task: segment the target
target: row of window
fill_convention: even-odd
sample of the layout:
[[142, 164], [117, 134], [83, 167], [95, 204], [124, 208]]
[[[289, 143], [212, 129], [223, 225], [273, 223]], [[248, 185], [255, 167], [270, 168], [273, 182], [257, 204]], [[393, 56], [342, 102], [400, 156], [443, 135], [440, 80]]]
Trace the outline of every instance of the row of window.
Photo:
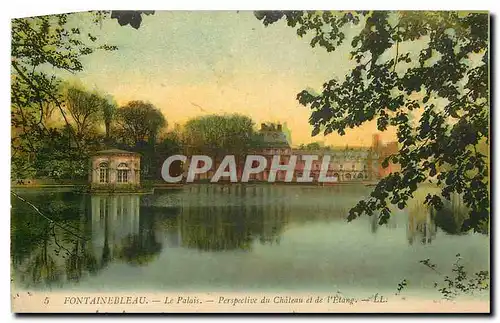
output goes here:
[[265, 152], [263, 153], [279, 155], [280, 154], [289, 154], [292, 152], [288, 149], [267, 149], [263, 151]]
[[[128, 181], [128, 175], [129, 169], [127, 164], [125, 163], [120, 163], [117, 168], [117, 182], [120, 183], [127, 183]], [[99, 182], [102, 183], [109, 183], [109, 168], [108, 163], [102, 162], [104, 163], [99, 164]]]
[[[325, 154], [328, 155], [332, 158], [349, 159], [363, 159], [368, 157], [369, 153], [365, 151], [361, 152], [350, 152], [346, 154], [341, 152], [342, 153], [334, 153], [328, 154], [329, 153]], [[266, 149], [265, 148], [264, 153], [269, 154], [279, 155], [280, 154], [286, 155], [290, 154], [294, 154], [294, 151], [289, 149]], [[372, 156], [378, 156], [378, 154], [372, 153]], [[300, 154], [302, 154], [303, 153], [299, 153], [299, 160], [300, 158]], [[311, 152], [312, 155], [315, 152]]]
[[[315, 169], [320, 169], [321, 165], [317, 163], [315, 164], [313, 165], [315, 165]], [[355, 170], [356, 169], [356, 165], [354, 164], [352, 164], [352, 170]], [[340, 164], [338, 168], [342, 170], [344, 165]], [[330, 168], [334, 168], [334, 164], [329, 164]], [[363, 169], [365, 170], [367, 169], [367, 165], [363, 165]]]
[[[313, 168], [318, 170], [321, 168], [321, 164], [319, 163], [313, 163]], [[334, 163], [330, 163], [329, 166], [330, 169], [335, 168], [336, 168]], [[288, 163], [284, 161], [282, 161], [281, 160], [280, 165], [284, 165]], [[356, 168], [356, 164], [352, 164], [352, 170], [355, 170]], [[340, 164], [339, 166], [338, 164], [340, 170], [342, 170], [344, 165]], [[363, 167], [364, 170], [366, 170], [368, 165], [364, 164]], [[302, 164], [305, 165], [305, 164], [306, 163]]]
[[[346, 173], [344, 176], [345, 181], [346, 180], [357, 179], [368, 179], [368, 174], [359, 173], [356, 175], [351, 175], [350, 173]], [[335, 173], [331, 176], [338, 179], [340, 177], [339, 173]], [[297, 177], [301, 177], [302, 175], [302, 173], [300, 171], [298, 174], [297, 172]], [[312, 173], [311, 176], [313, 176], [314, 177]]]

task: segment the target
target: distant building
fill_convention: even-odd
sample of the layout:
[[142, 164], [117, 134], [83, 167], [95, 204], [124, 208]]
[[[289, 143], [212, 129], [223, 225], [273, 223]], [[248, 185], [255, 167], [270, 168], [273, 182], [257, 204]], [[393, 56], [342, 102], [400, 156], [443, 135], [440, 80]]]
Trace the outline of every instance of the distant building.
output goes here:
[[261, 137], [261, 140], [257, 149], [259, 153], [269, 154], [273, 155], [274, 154], [290, 154], [290, 144], [281, 124], [270, 124], [262, 123], [258, 133]]
[[[261, 140], [258, 146], [252, 154], [261, 155], [265, 157], [267, 161], [267, 166], [264, 171], [257, 174], [251, 174], [249, 180], [263, 181], [267, 181], [271, 169], [272, 159], [274, 155], [281, 155], [281, 164], [284, 164], [288, 163], [292, 151], [286, 135], [283, 131], [282, 125], [270, 123], [271, 124], [262, 123], [258, 132], [261, 136]], [[283, 181], [285, 178], [285, 172], [277, 172], [276, 181]]]
[[[261, 155], [267, 159], [267, 166], [262, 172], [250, 175], [249, 181], [267, 181], [271, 170], [273, 156], [280, 155], [280, 165], [288, 164], [292, 155], [297, 156], [292, 182], [297, 182], [297, 178], [301, 178], [305, 172], [309, 172], [313, 182], [318, 182], [324, 157], [330, 157], [326, 174], [328, 178], [336, 178], [336, 182], [351, 182], [376, 181], [392, 172], [400, 170], [399, 165], [390, 164], [387, 168], [382, 168], [382, 161], [389, 155], [398, 151], [397, 142], [385, 144], [381, 142], [379, 135], [373, 134], [372, 147], [326, 147], [318, 149], [296, 149], [291, 147], [283, 128], [281, 124], [267, 123], [262, 123], [258, 132], [260, 139], [249, 154]], [[214, 160], [211, 170], [206, 173], [195, 175], [195, 181], [211, 179], [220, 164], [221, 160]], [[238, 158], [237, 163], [237, 179], [241, 179], [245, 158]], [[275, 182], [284, 182], [286, 177], [286, 171], [279, 170], [276, 174]], [[317, 160], [313, 160], [308, 170], [305, 155], [314, 155], [318, 156]], [[183, 171], [187, 172], [188, 161]]]
[[[304, 172], [309, 171], [313, 181], [318, 181], [324, 156], [329, 156], [330, 160], [328, 164], [327, 176], [335, 178], [338, 182], [353, 181], [366, 181], [378, 179], [377, 172], [378, 163], [376, 162], [377, 157], [370, 147], [334, 147], [329, 149], [315, 150], [293, 150], [292, 153], [299, 156], [297, 160], [295, 171], [295, 176], [301, 177]], [[301, 157], [305, 155], [317, 155], [319, 159], [312, 161], [310, 170], [306, 168], [306, 160]]]
[[[309, 172], [314, 182], [318, 181], [324, 156], [329, 156], [330, 159], [326, 176], [336, 178], [338, 182], [363, 181], [379, 180], [379, 153], [370, 147], [331, 147], [327, 149], [312, 150], [298, 149], [291, 148], [280, 124], [274, 126], [270, 126], [266, 124], [261, 124], [261, 128], [259, 132], [264, 135], [264, 145], [258, 153], [267, 156], [268, 166], [262, 173], [253, 175], [256, 180], [267, 180], [271, 165], [272, 155], [281, 155], [280, 164], [288, 164], [291, 156], [296, 154], [297, 158], [292, 182], [296, 182], [298, 178], [302, 177], [304, 172]], [[304, 155], [318, 155], [317, 160], [312, 161], [310, 169], [307, 169]], [[277, 171], [276, 181], [284, 181], [286, 176], [286, 171]]]
[[380, 139], [380, 135], [374, 134], [372, 138], [372, 148], [378, 155], [378, 177], [382, 178], [392, 173], [401, 171], [401, 168], [399, 164], [389, 163], [388, 167], [384, 168], [381, 166], [384, 159], [391, 155], [398, 153], [399, 149], [398, 142], [390, 142], [384, 145]]
[[116, 149], [97, 151], [91, 158], [90, 162], [89, 181], [91, 188], [109, 188], [140, 187], [140, 156], [138, 153]]

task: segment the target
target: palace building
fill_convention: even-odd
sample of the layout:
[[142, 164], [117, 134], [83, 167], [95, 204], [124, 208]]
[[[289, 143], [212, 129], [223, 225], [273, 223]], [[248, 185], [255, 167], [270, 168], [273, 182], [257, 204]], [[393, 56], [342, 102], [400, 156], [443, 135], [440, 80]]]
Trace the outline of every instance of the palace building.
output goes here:
[[[330, 178], [335, 178], [335, 182], [364, 182], [376, 181], [392, 172], [399, 170], [398, 165], [390, 164], [388, 168], [382, 168], [382, 162], [384, 158], [398, 150], [397, 143], [383, 144], [377, 134], [373, 135], [372, 145], [368, 147], [327, 147], [315, 150], [292, 148], [289, 143], [281, 125], [269, 124], [262, 123], [258, 133], [261, 137], [260, 144], [248, 154], [259, 155], [266, 157], [266, 168], [261, 172], [250, 175], [249, 181], [268, 181], [270, 171], [276, 171], [275, 182], [284, 182], [286, 177], [286, 171], [271, 169], [273, 156], [280, 155], [280, 166], [289, 164], [291, 156], [297, 156], [292, 182], [298, 182], [296, 178], [300, 178], [308, 171], [314, 182], [318, 182], [324, 157], [328, 155], [329, 161], [326, 176]], [[208, 180], [213, 176], [220, 164], [221, 160], [216, 160], [209, 171], [195, 176], [195, 181]], [[244, 158], [237, 161], [237, 177], [239, 182], [242, 176], [244, 165]], [[307, 160], [309, 155], [316, 155], [317, 159], [308, 164]], [[185, 167], [190, 164], [187, 160]]]

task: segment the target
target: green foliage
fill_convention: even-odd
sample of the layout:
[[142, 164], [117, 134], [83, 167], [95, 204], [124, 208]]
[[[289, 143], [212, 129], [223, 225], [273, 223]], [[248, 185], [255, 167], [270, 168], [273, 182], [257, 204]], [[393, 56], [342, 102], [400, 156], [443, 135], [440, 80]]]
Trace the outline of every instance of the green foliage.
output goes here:
[[118, 23], [122, 26], [129, 25], [136, 29], [140, 27], [142, 20], [142, 14], [149, 15], [155, 14], [154, 13], [154, 11], [111, 11], [111, 18], [113, 19], [117, 19]]
[[242, 154], [248, 151], [254, 141], [254, 123], [249, 117], [236, 114], [230, 115], [211, 115], [199, 117], [189, 120], [184, 127], [183, 138], [184, 146], [190, 154], [198, 153], [211, 155], [212, 154], [223, 154], [227, 153]]
[[[98, 11], [19, 18], [12, 20], [11, 62], [12, 66], [11, 79], [12, 165], [12, 177], [29, 178], [49, 174], [56, 177], [70, 176], [70, 178], [81, 176], [82, 161], [90, 151], [96, 149], [96, 136], [91, 131], [97, 120], [103, 118], [106, 131], [106, 139], [110, 138], [110, 127], [114, 114], [115, 106], [112, 100], [106, 100], [98, 95], [78, 90], [65, 93], [62, 89], [62, 80], [56, 77], [50, 70], [66, 71], [74, 74], [84, 69], [80, 59], [99, 50], [111, 51], [116, 50], [116, 46], [100, 43], [97, 36], [87, 32], [70, 22], [74, 15], [99, 23], [104, 19], [117, 18], [120, 25], [129, 24], [135, 28], [139, 27], [142, 14], [150, 15], [151, 11]], [[53, 129], [48, 122], [58, 115], [64, 120], [65, 128]], [[57, 147], [63, 150], [51, 151]], [[62, 144], [63, 136], [66, 145]]]
[[444, 299], [452, 300], [461, 295], [471, 295], [475, 293], [489, 289], [489, 272], [485, 270], [474, 273], [470, 278], [461, 262], [462, 259], [459, 253], [456, 256], [456, 260], [453, 265], [452, 272], [452, 276], [443, 275], [437, 271], [435, 264], [431, 263], [429, 259], [421, 260], [420, 263], [438, 273], [444, 279], [440, 282], [435, 282], [434, 286], [442, 295]]
[[250, 211], [244, 208], [240, 209], [227, 205], [222, 205], [212, 209], [188, 208], [182, 210], [182, 215], [183, 221], [180, 222], [180, 229], [182, 240], [182, 247], [195, 248], [199, 250], [216, 252], [234, 250], [250, 251], [253, 247], [254, 241], [258, 241], [262, 244], [268, 244], [279, 243], [279, 237], [283, 229], [283, 223], [278, 221], [273, 223], [272, 230], [269, 230], [269, 219], [265, 220], [264, 208], [255, 208]]
[[319, 150], [327, 148], [329, 148], [324, 146], [321, 143], [317, 142], [312, 142], [314, 143], [305, 144], [301, 144], [299, 147], [299, 149], [304, 150]]
[[302, 91], [297, 96], [298, 101], [311, 109], [310, 123], [314, 126], [312, 136], [322, 132], [326, 135], [335, 132], [343, 136], [347, 129], [357, 127], [370, 121], [376, 121], [379, 130], [384, 131], [391, 127], [395, 128], [400, 148], [399, 153], [388, 157], [384, 165], [390, 161], [401, 166], [401, 171], [393, 173], [380, 181], [368, 199], [361, 201], [350, 210], [349, 221], [363, 214], [371, 215], [376, 211], [380, 212], [380, 223], [386, 223], [390, 216], [390, 203], [404, 209], [420, 183], [435, 182], [441, 189], [441, 195], [429, 195], [426, 200], [427, 204], [437, 209], [441, 208], [443, 198], [449, 200], [452, 193], [462, 194], [464, 202], [469, 210], [469, 216], [463, 223], [463, 230], [478, 230], [488, 227], [490, 210], [488, 156], [477, 148], [481, 142], [489, 143], [489, 55], [488, 14], [473, 12], [409, 12], [369, 11], [341, 12], [289, 11], [285, 12], [255, 12], [256, 17], [268, 25], [284, 18], [288, 25], [295, 28], [299, 36], [310, 35], [310, 45], [322, 47], [331, 52], [342, 46], [350, 49], [351, 61], [355, 65], [344, 79], [334, 79], [324, 82], [321, 94]]
[[104, 98], [101, 105], [102, 113], [102, 117], [104, 122], [105, 128], [105, 133], [106, 139], [109, 139], [110, 137], [111, 124], [115, 116], [117, 107], [116, 104], [112, 98]]
[[154, 106], [152, 104], [141, 101], [132, 101], [123, 107], [119, 108], [116, 112], [116, 126], [117, 136], [125, 143], [134, 146], [141, 142], [151, 141], [152, 143], [156, 142], [156, 138], [161, 129], [167, 125], [167, 123], [162, 113]]
[[142, 226], [150, 225], [150, 228], [142, 228], [137, 235], [129, 235], [122, 240], [123, 245], [118, 254], [118, 258], [134, 266], [142, 266], [146, 265], [158, 257], [162, 249], [162, 243], [156, 240], [154, 229], [154, 223], [152, 220]]
[[[488, 271], [484, 270], [479, 271], [470, 276], [465, 269], [461, 262], [462, 258], [460, 254], [456, 254], [456, 259], [452, 266], [452, 276], [442, 274], [437, 268], [436, 264], [431, 263], [430, 259], [425, 259], [418, 262], [435, 272], [443, 280], [434, 282], [434, 286], [444, 299], [449, 300], [453, 300], [460, 296], [471, 295], [487, 290], [489, 290], [490, 280]], [[409, 287], [410, 283], [407, 279], [403, 279], [400, 283], [398, 283], [396, 295], [401, 295], [401, 292]]]
[[13, 176], [17, 178], [42, 178], [46, 177], [56, 179], [78, 179], [85, 178], [87, 174], [88, 151], [73, 149], [72, 138], [67, 127], [65, 128], [53, 128], [45, 129], [35, 128], [29, 133], [20, 133], [18, 137], [13, 139], [12, 160], [12, 166], [11, 171]]
[[[182, 143], [180, 137], [175, 133], [169, 132], [167, 136], [158, 142], [155, 148], [155, 158], [152, 166], [156, 171], [156, 178], [161, 180], [161, 171], [164, 160], [168, 157], [174, 155], [182, 153]], [[170, 166], [170, 171], [172, 176], [177, 176], [181, 174], [183, 170], [181, 162], [175, 162]]]
[[11, 62], [13, 68], [11, 78], [12, 82], [11, 89], [13, 109], [24, 109], [15, 115], [35, 114], [42, 121], [43, 103], [51, 103], [56, 105], [61, 113], [65, 116], [62, 106], [62, 98], [59, 89], [61, 81], [52, 74], [47, 73], [47, 67], [75, 73], [83, 70], [83, 66], [80, 61], [81, 57], [88, 55], [99, 49], [116, 50], [114, 46], [105, 46], [96, 44], [96, 37], [90, 34], [85, 35], [79, 28], [72, 28], [67, 25], [70, 14], [57, 14], [59, 15], [42, 16], [12, 19]]
[[166, 134], [166, 135], [158, 144], [156, 150], [156, 151], [160, 152], [164, 152], [164, 153], [169, 155], [178, 154], [182, 152], [182, 144], [180, 136], [181, 135], [174, 132], [170, 132]]
[[399, 283], [398, 284], [396, 295], [400, 295], [400, 294], [408, 285], [408, 281], [405, 279], [404, 279]]
[[76, 139], [81, 140], [93, 131], [97, 124], [103, 117], [107, 105], [107, 101], [96, 93], [92, 93], [82, 89], [74, 87], [71, 87], [67, 89], [65, 97], [65, 106], [75, 126]]
[[161, 130], [167, 126], [167, 122], [161, 111], [151, 104], [143, 101], [131, 101], [123, 107], [118, 108], [115, 113], [113, 130], [114, 134], [114, 139], [121, 144], [121, 148], [137, 152], [142, 155], [141, 164], [143, 178], [148, 178], [155, 177], [155, 169], [161, 169], [161, 164], [158, 166], [157, 153], [158, 137]]
[[[436, 210], [432, 209], [431, 212], [434, 223], [442, 230], [446, 233], [456, 235], [465, 234], [462, 230], [462, 225], [463, 221], [467, 218], [468, 214], [468, 209], [459, 204], [460, 200], [459, 198], [455, 198], [452, 202], [444, 201], [442, 209]], [[481, 227], [476, 230], [482, 233], [488, 233], [488, 228], [481, 228]]]
[[[11, 234], [12, 238], [11, 251], [14, 264], [26, 269], [19, 271], [23, 281], [28, 287], [37, 286], [44, 284], [48, 287], [59, 284], [65, 279], [77, 281], [86, 273], [94, 274], [97, 270], [97, 261], [89, 249], [90, 245], [85, 237], [79, 235], [84, 230], [79, 200], [74, 199], [75, 195], [59, 192], [41, 196], [33, 196], [30, 201], [37, 205], [39, 213], [35, 212], [34, 205], [20, 204], [20, 199], [14, 199], [13, 206], [20, 213], [13, 213]], [[50, 218], [44, 215], [50, 213]]]
[[[72, 14], [57, 14], [59, 15], [42, 16], [12, 19], [11, 63], [12, 67], [11, 79], [12, 139], [12, 173], [14, 177], [41, 176], [40, 172], [54, 177], [66, 176], [69, 171], [72, 177], [80, 175], [81, 165], [77, 166], [88, 151], [81, 147], [81, 140], [77, 139], [77, 134], [82, 134], [90, 123], [88, 116], [82, 115], [83, 109], [71, 104], [70, 111], [75, 113], [76, 132], [64, 106], [65, 99], [61, 87], [61, 80], [48, 72], [52, 69], [63, 70], [73, 73], [83, 70], [81, 58], [98, 50], [115, 50], [116, 47], [97, 43], [97, 37], [69, 25], [68, 21]], [[62, 129], [53, 129], [48, 122], [57, 110], [66, 125]]]

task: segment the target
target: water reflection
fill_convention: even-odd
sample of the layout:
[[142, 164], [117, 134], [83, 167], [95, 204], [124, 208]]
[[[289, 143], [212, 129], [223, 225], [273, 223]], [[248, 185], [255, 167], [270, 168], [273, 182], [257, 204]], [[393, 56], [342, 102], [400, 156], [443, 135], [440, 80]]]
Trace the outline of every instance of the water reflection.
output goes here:
[[408, 219], [407, 232], [408, 242], [411, 246], [415, 241], [419, 241], [422, 244], [431, 244], [436, 237], [437, 227], [432, 219], [431, 214], [426, 208], [425, 213], [419, 214], [414, 214], [410, 213]]
[[463, 200], [457, 194], [453, 194], [450, 201], [446, 200], [444, 202], [444, 207], [439, 210], [431, 210], [432, 219], [436, 224], [439, 227], [445, 232], [449, 234], [459, 235], [464, 234], [462, 227], [463, 222], [468, 216], [468, 209], [464, 205]]
[[31, 207], [14, 199], [11, 220], [11, 255], [14, 274], [21, 281], [28, 286], [48, 286], [59, 285], [65, 280], [78, 281], [87, 274], [95, 274], [98, 270], [98, 266], [86, 234], [84, 207], [82, 199], [72, 194], [58, 192], [40, 195], [30, 195], [28, 199], [34, 203], [45, 214], [49, 214], [53, 221], [49, 221], [35, 213]]
[[[193, 185], [180, 190], [169, 190], [149, 195], [79, 195], [71, 193], [46, 193], [32, 194], [27, 198], [55, 221], [50, 222], [36, 214], [31, 208], [18, 201], [13, 201], [12, 224], [12, 253], [13, 274], [17, 282], [26, 287], [51, 287], [82, 281], [114, 263], [132, 266], [146, 266], [157, 261], [161, 254], [176, 249], [197, 250], [201, 252], [252, 252], [258, 244], [279, 249], [284, 232], [294, 228], [301, 228], [311, 223], [339, 225], [345, 223], [349, 208], [368, 192], [365, 188], [331, 187], [327, 188], [262, 185]], [[439, 223], [447, 223], [440, 214], [432, 213], [425, 208], [417, 207], [395, 215], [385, 227], [390, 230], [406, 229], [407, 244], [430, 244], [436, 239]], [[366, 234], [381, 234], [377, 216], [356, 219], [356, 225], [366, 225]], [[451, 233], [456, 232], [448, 225], [444, 231]]]

